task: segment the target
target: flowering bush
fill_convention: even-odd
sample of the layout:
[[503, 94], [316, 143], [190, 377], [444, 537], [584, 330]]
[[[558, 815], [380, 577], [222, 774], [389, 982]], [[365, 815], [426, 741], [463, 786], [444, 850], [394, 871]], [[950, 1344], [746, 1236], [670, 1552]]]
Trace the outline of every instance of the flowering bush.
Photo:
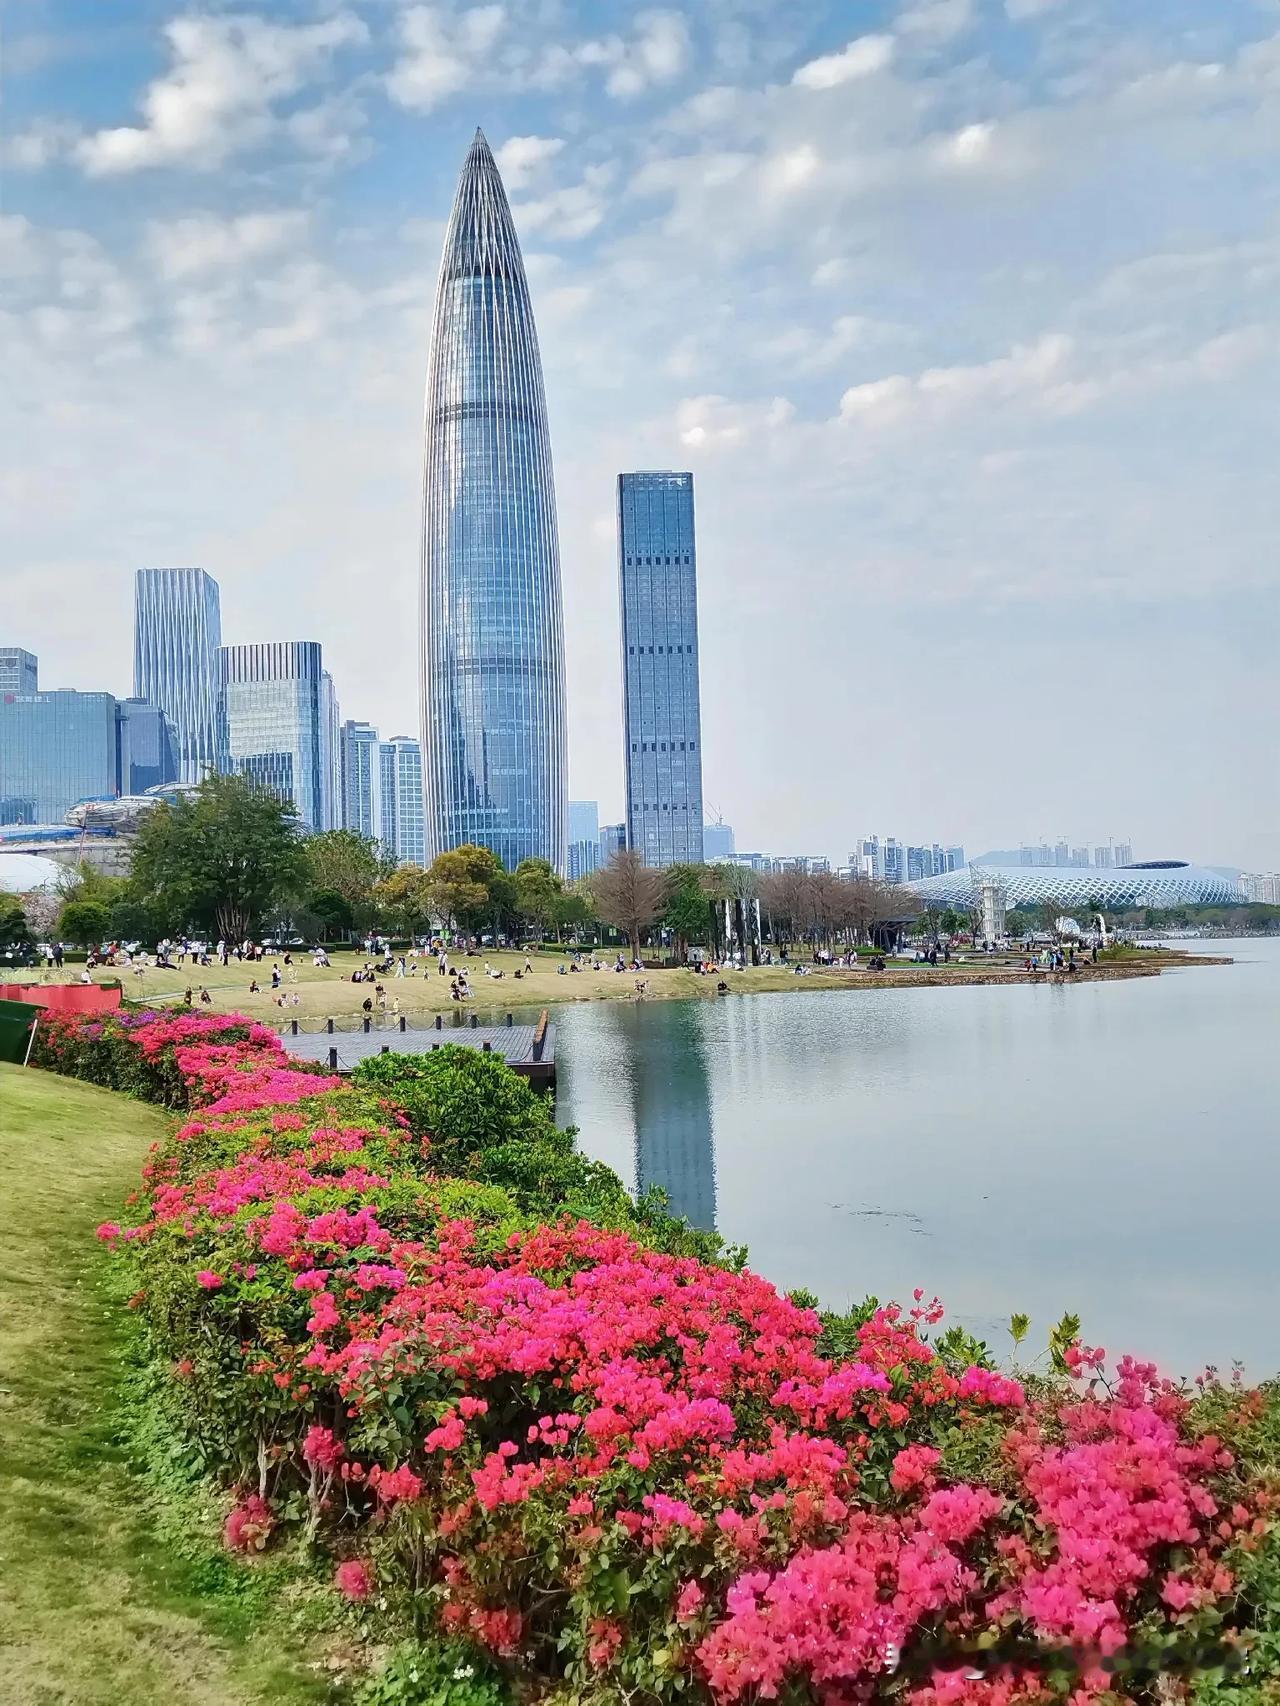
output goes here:
[[[1226, 1441], [1257, 1423], [1263, 1396], [1216, 1387], [1202, 1400], [1126, 1358], [1108, 1379], [1102, 1355], [1067, 1343], [1061, 1377], [1013, 1380], [957, 1332], [930, 1341], [939, 1305], [870, 1307], [838, 1322], [821, 1317], [647, 1208], [632, 1208], [614, 1175], [583, 1160], [502, 1067], [462, 1050], [437, 1050], [398, 1094], [394, 1061], [346, 1086], [287, 1061], [274, 1034], [243, 1020], [143, 1015], [106, 1023], [58, 1022], [39, 1041], [42, 1064], [146, 1092], [189, 1115], [149, 1160], [132, 1225], [99, 1228], [137, 1267], [138, 1301], [204, 1461], [234, 1496], [226, 1544], [249, 1554], [300, 1530], [329, 1548], [335, 1591], [407, 1628], [426, 1618], [485, 1667], [568, 1699], [844, 1702], [899, 1696], [919, 1706], [1147, 1697], [1153, 1676], [1191, 1667], [1207, 1639], [1228, 1653], [1248, 1633], [1237, 1584], [1270, 1541], [1271, 1488], [1242, 1468]], [[500, 1072], [503, 1121], [476, 1107]]]

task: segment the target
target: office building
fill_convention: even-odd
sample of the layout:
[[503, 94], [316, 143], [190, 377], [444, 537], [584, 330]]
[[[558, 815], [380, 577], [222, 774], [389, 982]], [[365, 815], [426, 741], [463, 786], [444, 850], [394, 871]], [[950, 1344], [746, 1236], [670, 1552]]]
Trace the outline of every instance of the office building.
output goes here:
[[117, 788], [121, 795], [137, 795], [180, 778], [176, 731], [164, 712], [145, 700], [126, 698], [117, 703]]
[[617, 499], [623, 681], [625, 801], [628, 843], [652, 867], [702, 862], [704, 852], [693, 476], [686, 472], [638, 472], [619, 475]]
[[601, 826], [599, 837], [599, 847], [598, 868], [603, 868], [608, 866], [617, 852], [624, 851], [628, 845], [627, 840], [626, 823]]
[[134, 696], [163, 709], [176, 730], [180, 781], [197, 784], [207, 773], [228, 767], [219, 708], [220, 681], [218, 657], [221, 640], [219, 590], [217, 584], [202, 568], [138, 569], [135, 578]]
[[0, 795], [13, 822], [61, 823], [71, 806], [84, 799], [114, 797], [118, 792], [119, 764], [116, 699], [107, 693], [55, 690], [38, 694], [0, 694]]
[[1133, 854], [1131, 845], [1126, 843], [1115, 843], [1113, 847], [1113, 865], [1118, 868], [1130, 865], [1133, 861]]
[[35, 694], [38, 690], [38, 661], [36, 655], [18, 647], [0, 647], [0, 693], [11, 693], [25, 695]]
[[323, 671], [321, 681], [322, 784], [321, 824], [325, 830], [340, 828], [342, 823], [341, 763], [341, 735], [340, 712], [333, 679], [328, 671]]
[[1094, 850], [1094, 867], [1100, 869], [1110, 869], [1113, 865], [1113, 849], [1109, 846], [1096, 846]]
[[1069, 861], [1072, 866], [1078, 868], [1087, 868], [1090, 863], [1089, 850], [1088, 846], [1076, 846], [1071, 848]]
[[703, 823], [703, 858], [708, 862], [716, 859], [730, 857], [735, 851], [735, 841], [733, 828], [719, 819], [714, 823]]
[[906, 881], [906, 861], [905, 850], [893, 836], [885, 840], [883, 851], [883, 880], [889, 884], [900, 884]]
[[349, 720], [341, 725], [339, 740], [339, 780], [341, 804], [341, 826], [370, 839], [379, 838], [380, 741], [378, 731], [367, 723]]
[[565, 868], [567, 778], [562, 599], [554, 486], [541, 363], [525, 272], [507, 198], [490, 147], [478, 130], [464, 166], [447, 229], [435, 305], [426, 394], [423, 533], [421, 571], [421, 671], [426, 857], [467, 842], [488, 846], [510, 871], [530, 855], [547, 858], [558, 871]]
[[599, 827], [598, 802], [594, 800], [569, 800], [568, 805], [567, 832], [567, 840], [570, 844], [580, 841], [598, 839]]
[[598, 802], [594, 800], [570, 800], [568, 804], [567, 835], [567, 875], [571, 882], [588, 875], [599, 866], [599, 833]]
[[425, 859], [422, 757], [421, 746], [417, 739], [399, 734], [379, 744], [379, 798], [380, 804], [378, 836], [385, 851], [402, 864], [408, 863], [423, 866]]
[[[1280, 905], [1280, 873], [1242, 873], [1239, 879], [1240, 898], [1247, 902], [1274, 905]], [[0, 800], [0, 810], [5, 802]]]
[[965, 865], [965, 851], [963, 846], [948, 846], [945, 850], [945, 870], [949, 872], [957, 870]]
[[325, 696], [321, 650], [317, 642], [294, 641], [221, 647], [218, 657], [228, 756], [233, 769], [260, 784], [292, 807], [301, 823], [312, 830], [325, 828], [327, 744]]
[[862, 877], [882, 882], [884, 876], [884, 866], [883, 853], [878, 835], [874, 835], [858, 839], [849, 857], [849, 868]]

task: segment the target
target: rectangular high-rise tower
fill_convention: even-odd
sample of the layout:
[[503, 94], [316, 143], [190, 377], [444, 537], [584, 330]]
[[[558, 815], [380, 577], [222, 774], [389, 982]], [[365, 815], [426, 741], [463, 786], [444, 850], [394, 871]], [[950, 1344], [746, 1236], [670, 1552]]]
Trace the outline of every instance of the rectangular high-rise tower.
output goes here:
[[340, 766], [342, 809], [341, 826], [368, 838], [376, 838], [379, 832], [379, 733], [372, 725], [348, 719], [342, 724], [340, 739]]
[[399, 734], [379, 744], [380, 839], [386, 852], [394, 856], [398, 862], [422, 866], [425, 862], [422, 759], [421, 745], [417, 739]]
[[703, 815], [693, 478], [689, 472], [634, 472], [618, 477], [618, 536], [623, 667], [627, 845], [654, 868], [703, 860]]
[[38, 692], [38, 663], [35, 655], [19, 647], [0, 647], [0, 692], [28, 695]]
[[217, 583], [200, 567], [138, 569], [135, 579], [134, 696], [162, 709], [177, 730], [179, 781], [197, 784], [207, 773], [226, 769], [226, 756], [220, 736], [218, 654], [221, 642], [219, 589]]
[[292, 804], [299, 819], [312, 830], [324, 829], [327, 794], [326, 765], [328, 760], [327, 701], [320, 645], [316, 642], [283, 642], [222, 647], [218, 655], [230, 761], [236, 771], [259, 782], [283, 801]]

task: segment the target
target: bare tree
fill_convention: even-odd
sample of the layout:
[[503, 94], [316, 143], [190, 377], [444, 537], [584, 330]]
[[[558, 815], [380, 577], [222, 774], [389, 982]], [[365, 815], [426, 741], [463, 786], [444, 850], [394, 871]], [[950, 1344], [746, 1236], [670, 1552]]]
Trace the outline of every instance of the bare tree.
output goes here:
[[794, 868], [764, 874], [760, 880], [759, 893], [762, 905], [768, 914], [774, 941], [789, 948], [793, 941], [804, 934], [810, 910], [807, 894], [809, 879], [806, 873]]
[[641, 935], [655, 924], [666, 904], [668, 883], [664, 873], [647, 867], [638, 853], [631, 850], [621, 850], [615, 853], [609, 865], [592, 876], [590, 886], [595, 908], [601, 921], [625, 933], [630, 940], [633, 959], [639, 960]]

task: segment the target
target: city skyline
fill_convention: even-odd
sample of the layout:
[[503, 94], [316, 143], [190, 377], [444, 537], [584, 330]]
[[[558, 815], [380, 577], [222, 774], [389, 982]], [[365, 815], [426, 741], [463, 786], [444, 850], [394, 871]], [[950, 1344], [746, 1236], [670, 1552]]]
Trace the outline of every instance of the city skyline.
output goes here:
[[483, 132], [477, 129], [462, 169], [443, 247], [431, 336], [426, 390], [420, 612], [420, 701], [426, 861], [463, 843], [482, 843], [513, 870], [524, 858], [541, 857], [564, 869], [567, 768], [563, 620], [554, 474], [536, 326], [516, 228], [499, 171]]
[[[252, 634], [314, 633], [348, 706], [381, 728], [412, 728], [422, 365], [444, 221], [471, 129], [485, 123], [512, 195], [535, 296], [560, 483], [572, 788], [620, 812], [612, 484], [620, 468], [691, 467], [699, 487], [703, 743], [708, 801], [734, 819], [741, 846], [820, 846], [842, 859], [851, 826], [919, 821], [971, 846], [1008, 846], [1057, 817], [1064, 787], [1085, 792], [1098, 837], [1114, 824], [1143, 852], [1276, 869], [1280, 840], [1271, 774], [1280, 718], [1269, 674], [1280, 618], [1272, 545], [1280, 518], [1268, 455], [1280, 327], [1272, 288], [1278, 238], [1263, 175], [1228, 168], [1254, 150], [1277, 97], [1267, 74], [1280, 34], [1261, 10], [1040, 5], [875, 3], [856, 24], [830, 0], [799, 9], [664, 7], [662, 28], [630, 8], [568, 0], [552, 27], [522, 14], [482, 42], [472, 10], [448, 11], [435, 57], [412, 40], [400, 9], [289, 3], [175, 29], [177, 6], [143, 0], [120, 30], [75, 0], [52, 0], [9, 24], [6, 45], [6, 293], [7, 591], [50, 683], [127, 690], [128, 615], [113, 587], [136, 563], [206, 563]], [[1066, 772], [1055, 758], [1065, 716], [1072, 735]]]

